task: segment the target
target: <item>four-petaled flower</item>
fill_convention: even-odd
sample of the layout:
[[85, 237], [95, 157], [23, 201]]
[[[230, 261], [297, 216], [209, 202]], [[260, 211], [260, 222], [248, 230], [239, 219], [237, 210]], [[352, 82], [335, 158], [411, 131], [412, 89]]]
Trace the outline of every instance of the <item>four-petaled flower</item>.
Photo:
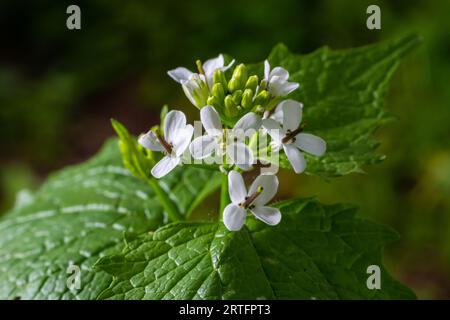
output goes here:
[[201, 121], [207, 134], [194, 139], [190, 147], [191, 154], [196, 159], [202, 159], [212, 155], [213, 152], [220, 156], [226, 155], [231, 164], [235, 164], [243, 170], [248, 170], [251, 166], [253, 162], [253, 156], [251, 151], [244, 142], [245, 138], [257, 132], [261, 125], [261, 118], [253, 112], [248, 113], [238, 120], [233, 129], [223, 129], [218, 112], [211, 106], [206, 106], [200, 110]]
[[257, 177], [247, 191], [242, 175], [235, 171], [230, 171], [228, 175], [228, 184], [231, 203], [226, 206], [223, 213], [223, 221], [228, 230], [232, 231], [236, 231], [241, 229], [245, 221], [248, 210], [258, 219], [269, 225], [277, 225], [281, 219], [281, 214], [279, 209], [265, 205], [276, 195], [278, 187], [278, 178], [274, 175], [261, 175]]
[[[311, 134], [302, 133], [303, 129], [300, 125], [302, 116], [302, 105], [294, 100], [285, 100], [278, 105], [273, 118], [263, 119], [263, 126], [272, 138], [271, 146], [273, 151], [276, 152], [282, 147], [295, 172], [300, 173], [304, 171], [306, 166], [306, 161], [300, 149], [315, 156], [320, 156], [324, 154], [326, 149], [326, 142], [321, 138]], [[274, 119], [283, 119], [281, 123]]]
[[186, 124], [186, 118], [183, 112], [172, 110], [165, 116], [164, 125], [164, 137], [154, 131], [150, 131], [140, 137], [138, 141], [142, 146], [153, 151], [164, 152], [165, 156], [152, 168], [151, 173], [155, 178], [160, 178], [164, 176], [174, 169], [181, 161], [182, 156], [190, 144], [193, 133], [193, 126], [189, 124]]
[[300, 84], [293, 82], [288, 82], [289, 76], [289, 72], [285, 69], [281, 67], [276, 67], [272, 70], [270, 70], [270, 66], [269, 62], [265, 59], [264, 66], [264, 80], [266, 81], [268, 90], [272, 95], [276, 97], [281, 96], [285, 96], [298, 88]]
[[194, 106], [201, 108], [205, 105], [213, 85], [214, 71], [219, 70], [226, 71], [234, 64], [235, 60], [233, 60], [226, 66], [224, 66], [224, 58], [221, 53], [218, 57], [205, 61], [201, 68], [201, 73], [195, 73], [183, 67], [179, 67], [175, 69], [168, 71], [168, 75], [173, 79], [182, 85], [182, 87], [187, 97]]

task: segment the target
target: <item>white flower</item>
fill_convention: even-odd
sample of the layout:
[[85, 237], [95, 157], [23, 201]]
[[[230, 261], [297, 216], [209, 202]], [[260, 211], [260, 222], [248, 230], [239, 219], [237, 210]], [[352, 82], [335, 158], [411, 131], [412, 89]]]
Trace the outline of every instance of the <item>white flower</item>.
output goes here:
[[302, 106], [300, 103], [293, 100], [285, 100], [278, 105], [278, 113], [275, 118], [279, 118], [282, 117], [282, 123], [281, 124], [276, 120], [272, 118], [263, 120], [263, 126], [272, 138], [271, 146], [273, 151], [277, 151], [282, 147], [295, 172], [299, 173], [303, 172], [306, 167], [306, 161], [300, 150], [302, 150], [313, 155], [320, 156], [324, 154], [326, 150], [326, 142], [321, 138], [311, 134], [302, 133], [302, 129], [300, 126], [302, 115]]
[[253, 162], [253, 156], [251, 151], [244, 142], [245, 136], [256, 132], [261, 125], [261, 118], [253, 112], [248, 113], [241, 118], [235, 125], [233, 129], [223, 129], [219, 115], [213, 106], [206, 106], [201, 109], [200, 116], [203, 126], [207, 134], [203, 136], [194, 139], [190, 146], [191, 155], [196, 159], [203, 159], [211, 155], [215, 152], [220, 156], [226, 154], [233, 163], [243, 170], [248, 170], [251, 166]]
[[165, 152], [165, 156], [152, 168], [151, 173], [155, 178], [160, 178], [164, 176], [174, 169], [181, 161], [181, 157], [188, 147], [193, 134], [193, 125], [186, 125], [186, 118], [183, 112], [172, 110], [165, 116], [164, 125], [164, 137], [161, 136], [152, 131], [150, 131], [140, 137], [138, 141], [142, 146], [153, 151]]
[[224, 58], [222, 54], [217, 57], [206, 61], [202, 66], [204, 74], [195, 73], [183, 67], [179, 67], [175, 69], [168, 71], [168, 75], [173, 79], [182, 85], [184, 91], [189, 100], [197, 107], [200, 108], [206, 105], [206, 102], [213, 84], [214, 71], [219, 70], [226, 71], [234, 64], [235, 60], [231, 61], [227, 66], [224, 66]]
[[225, 207], [223, 214], [223, 221], [228, 230], [232, 231], [236, 231], [241, 229], [245, 221], [247, 211], [249, 211], [258, 219], [269, 225], [277, 225], [281, 219], [281, 214], [279, 209], [267, 206], [265, 206], [276, 194], [278, 187], [278, 178], [274, 175], [261, 175], [256, 178], [247, 193], [245, 184], [242, 175], [235, 171], [231, 171], [228, 175], [228, 180], [229, 192], [231, 203]]
[[293, 82], [288, 82], [289, 76], [289, 72], [285, 69], [281, 67], [276, 67], [272, 70], [270, 70], [270, 66], [269, 62], [265, 59], [264, 66], [264, 80], [267, 82], [268, 90], [273, 96], [285, 96], [298, 88], [300, 84]]

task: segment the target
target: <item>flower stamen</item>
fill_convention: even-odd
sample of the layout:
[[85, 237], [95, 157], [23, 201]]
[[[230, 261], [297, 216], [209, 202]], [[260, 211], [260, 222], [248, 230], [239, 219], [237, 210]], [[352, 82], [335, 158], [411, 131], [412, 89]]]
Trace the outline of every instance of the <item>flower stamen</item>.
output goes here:
[[245, 201], [239, 204], [239, 206], [245, 209], [248, 209], [256, 199], [262, 192], [263, 191], [263, 187], [261, 186], [259, 186], [256, 191], [252, 194], [246, 197], [245, 196]]
[[156, 133], [157, 138], [166, 151], [168, 155], [172, 154], [173, 149], [173, 145], [168, 142], [162, 137], [160, 133]]
[[305, 127], [301, 126], [300, 127], [292, 131], [291, 130], [287, 130], [287, 133], [283, 139], [282, 138], [282, 143], [285, 144], [286, 144], [291, 141], [294, 142], [295, 140], [296, 135], [302, 132], [303, 132], [304, 128]]

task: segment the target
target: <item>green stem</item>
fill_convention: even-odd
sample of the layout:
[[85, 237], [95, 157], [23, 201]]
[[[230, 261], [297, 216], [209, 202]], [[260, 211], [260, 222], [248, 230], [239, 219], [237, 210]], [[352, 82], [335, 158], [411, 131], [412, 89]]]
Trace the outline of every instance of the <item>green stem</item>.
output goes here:
[[185, 220], [181, 214], [178, 209], [175, 205], [173, 201], [169, 198], [167, 194], [162, 188], [157, 180], [153, 178], [148, 178], [147, 180], [150, 185], [154, 191], [159, 201], [168, 215], [169, 218], [172, 222]]
[[229, 193], [228, 186], [228, 177], [225, 173], [222, 178], [221, 188], [220, 201], [220, 218], [221, 222], [223, 219], [222, 217], [224, 208], [230, 203]]

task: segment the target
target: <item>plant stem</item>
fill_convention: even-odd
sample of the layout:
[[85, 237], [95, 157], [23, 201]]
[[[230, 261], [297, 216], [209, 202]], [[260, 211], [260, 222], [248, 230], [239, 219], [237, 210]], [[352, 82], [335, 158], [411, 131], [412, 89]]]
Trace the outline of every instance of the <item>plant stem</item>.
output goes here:
[[221, 222], [223, 219], [222, 217], [224, 208], [230, 203], [229, 193], [228, 188], [228, 177], [225, 173], [222, 177], [221, 189], [220, 200], [220, 218]]
[[167, 194], [162, 188], [157, 180], [153, 178], [148, 178], [147, 180], [150, 185], [154, 191], [159, 201], [163, 207], [163, 208], [168, 215], [169, 218], [172, 222], [185, 220], [181, 214], [178, 209], [175, 205], [173, 201], [169, 198]]

